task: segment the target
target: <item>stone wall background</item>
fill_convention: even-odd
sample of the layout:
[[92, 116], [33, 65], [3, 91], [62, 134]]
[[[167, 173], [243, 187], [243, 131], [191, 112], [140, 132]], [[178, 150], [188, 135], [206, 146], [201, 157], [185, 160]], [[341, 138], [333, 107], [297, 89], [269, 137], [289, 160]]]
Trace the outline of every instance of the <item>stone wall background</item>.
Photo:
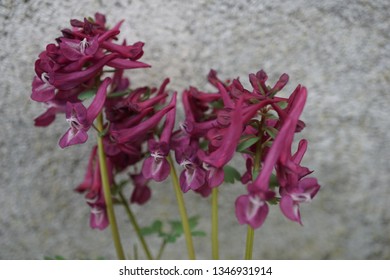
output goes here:
[[[166, 76], [171, 78], [170, 89], [180, 91], [191, 85], [207, 90], [206, 76], [210, 68], [216, 69], [223, 78], [239, 77], [247, 84], [247, 75], [263, 68], [274, 82], [284, 71], [290, 75], [290, 81], [284, 92], [289, 93], [300, 83], [308, 87], [309, 98], [302, 118], [308, 126], [300, 136], [309, 139], [309, 148], [304, 163], [313, 170], [323, 187], [314, 201], [302, 207], [303, 227], [286, 220], [277, 207], [272, 207], [268, 220], [256, 233], [254, 258], [267, 259], [390, 259], [390, 151], [389, 147], [390, 67], [390, 4], [386, 1], [304, 1], [214, 1], [210, 0], [194, 1], [133, 1], [129, 0], [101, 1], [23, 1], [1, 0], [0, 9], [0, 109], [1, 123], [0, 148], [0, 259], [42, 259], [46, 256], [60, 255], [70, 259], [116, 258], [108, 230], [101, 232], [88, 229], [88, 209], [82, 197], [71, 190], [82, 180], [92, 142], [61, 151], [56, 142], [68, 126], [60, 117], [48, 130], [33, 127], [33, 119], [43, 111], [40, 105], [30, 101], [31, 83], [34, 74], [33, 65], [39, 53], [60, 34], [60, 29], [68, 26], [70, 19], [93, 15], [97, 11], [105, 13], [110, 24], [125, 18], [120, 38], [127, 38], [129, 42], [146, 41], [143, 61], [152, 65], [152, 69], [128, 71], [135, 85], [159, 85]], [[243, 192], [238, 186], [226, 185], [221, 193], [220, 224], [221, 258], [241, 259], [244, 251], [246, 228], [238, 225], [233, 213], [235, 196]], [[144, 207], [133, 207], [142, 224], [146, 225], [158, 217], [164, 220], [178, 218], [174, 196], [170, 184], [153, 184], [153, 200]], [[200, 215], [200, 228], [209, 231], [209, 202], [189, 192], [185, 197], [190, 214]], [[130, 226], [125, 223], [125, 213], [118, 208], [124, 245], [127, 251], [134, 249], [135, 237]], [[186, 258], [184, 239], [168, 248], [164, 257], [169, 259]], [[198, 259], [210, 259], [209, 238], [195, 238]], [[150, 239], [151, 244], [157, 250], [158, 240]]]

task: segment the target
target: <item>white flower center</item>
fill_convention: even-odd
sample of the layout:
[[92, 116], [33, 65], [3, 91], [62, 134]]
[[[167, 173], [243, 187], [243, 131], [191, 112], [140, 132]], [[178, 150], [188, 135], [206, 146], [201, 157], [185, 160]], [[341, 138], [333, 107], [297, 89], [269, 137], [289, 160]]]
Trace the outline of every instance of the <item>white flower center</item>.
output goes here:
[[292, 199], [296, 202], [307, 202], [311, 201], [311, 197], [309, 193], [295, 193], [294, 195], [294, 193], [290, 195]]
[[50, 85], [49, 81], [49, 77], [48, 73], [44, 72], [43, 72], [41, 76], [41, 80], [46, 84], [49, 84]]
[[183, 160], [180, 164], [180, 166], [184, 167], [186, 170], [193, 169], [193, 163], [191, 161], [187, 160]]
[[152, 152], [151, 155], [156, 161], [163, 159], [164, 157], [162, 154], [157, 151], [156, 152]]
[[84, 55], [85, 55], [85, 51], [90, 45], [86, 38], [84, 38], [79, 44], [80, 52]]
[[102, 223], [104, 219], [104, 210], [100, 208], [96, 207], [92, 207], [90, 211], [92, 212], [90, 213], [94, 215], [94, 219], [97, 225], [103, 224]]
[[257, 196], [251, 196], [253, 195], [249, 196], [249, 202], [246, 213], [248, 221], [249, 220], [251, 220], [257, 213], [258, 209], [264, 205], [266, 203]]

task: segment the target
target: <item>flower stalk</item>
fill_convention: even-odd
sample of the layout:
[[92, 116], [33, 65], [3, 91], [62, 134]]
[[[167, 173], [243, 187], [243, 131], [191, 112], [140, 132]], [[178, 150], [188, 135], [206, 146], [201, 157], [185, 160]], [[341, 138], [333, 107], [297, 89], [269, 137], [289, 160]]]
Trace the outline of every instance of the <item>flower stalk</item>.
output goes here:
[[123, 191], [119, 191], [118, 193], [120, 197], [122, 203], [125, 208], [126, 212], [139, 240], [148, 259], [151, 260], [153, 259], [147, 244], [143, 236], [142, 236], [140, 228], [136, 219], [127, 201], [122, 192]]
[[218, 229], [218, 187], [216, 187], [212, 189], [212, 226], [211, 232], [212, 248], [212, 257], [215, 261], [219, 259], [219, 250]]
[[[259, 140], [256, 144], [256, 148], [255, 153], [253, 169], [253, 176], [258, 176], [260, 172], [261, 166], [262, 151], [263, 145], [263, 136], [264, 132], [263, 129], [265, 122], [265, 118], [266, 110], [262, 110], [261, 119], [260, 123], [259, 124]], [[254, 241], [254, 230], [252, 226], [248, 224], [247, 228], [246, 244], [245, 259], [247, 260], [252, 260]]]
[[170, 166], [170, 176], [171, 174], [174, 189], [178, 205], [182, 223], [184, 233], [186, 241], [187, 248], [188, 254], [189, 259], [194, 260], [196, 259], [195, 254], [192, 238], [192, 236], [189, 224], [187, 212], [185, 206], [183, 195], [180, 186], [177, 174], [175, 168], [174, 164], [170, 155], [170, 153], [167, 157], [168, 162]]
[[[98, 146], [98, 150], [99, 162], [101, 173], [101, 177], [106, 208], [110, 225], [112, 236], [118, 259], [125, 260], [125, 257], [116, 220], [111, 194], [109, 179], [107, 170], [107, 166], [102, 137], [98, 135], [97, 140]], [[97, 125], [96, 125], [99, 134], [104, 130], [103, 125], [103, 117], [101, 112], [97, 119]]]

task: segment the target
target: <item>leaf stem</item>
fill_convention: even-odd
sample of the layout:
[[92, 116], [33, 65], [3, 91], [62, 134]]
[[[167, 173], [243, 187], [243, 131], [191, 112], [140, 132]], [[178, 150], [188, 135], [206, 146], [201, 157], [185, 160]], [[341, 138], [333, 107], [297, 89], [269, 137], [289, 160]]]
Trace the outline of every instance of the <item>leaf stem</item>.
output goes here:
[[98, 135], [97, 139], [100, 170], [104, 196], [106, 205], [106, 208], [110, 225], [113, 240], [117, 255], [118, 259], [123, 260], [125, 259], [123, 248], [121, 242], [118, 228], [115, 215], [111, 194], [110, 185], [107, 168], [106, 157], [104, 150], [103, 141], [102, 137], [98, 134], [104, 130], [103, 125], [103, 117], [101, 112], [97, 119], [97, 123]]
[[212, 190], [212, 226], [211, 230], [212, 232], [211, 236], [212, 244], [212, 257], [215, 261], [219, 259], [219, 251], [218, 230], [218, 187], [214, 187]]
[[167, 157], [167, 159], [170, 165], [170, 175], [171, 175], [178, 205], [182, 223], [184, 233], [186, 241], [187, 248], [188, 254], [189, 259], [194, 260], [195, 258], [195, 254], [193, 245], [191, 232], [188, 219], [187, 212], [186, 210], [182, 192], [180, 186], [177, 174], [175, 168], [174, 164], [170, 155], [170, 153]]
[[122, 192], [123, 191], [119, 191], [118, 193], [120, 197], [122, 203], [125, 208], [126, 212], [135, 231], [139, 240], [140, 240], [141, 244], [146, 255], [149, 260], [152, 260], [153, 258], [152, 256], [145, 240], [141, 233], [140, 228], [136, 219], [127, 201]]

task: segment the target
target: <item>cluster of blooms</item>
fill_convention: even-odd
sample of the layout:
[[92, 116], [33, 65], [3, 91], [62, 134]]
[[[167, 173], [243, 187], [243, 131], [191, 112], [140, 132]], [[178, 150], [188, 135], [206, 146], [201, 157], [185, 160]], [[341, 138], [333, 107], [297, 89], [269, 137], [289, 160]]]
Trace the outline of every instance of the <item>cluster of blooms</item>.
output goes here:
[[[266, 86], [267, 76], [263, 70], [248, 76], [253, 89], [247, 91], [238, 79], [226, 84], [217, 77], [216, 72], [212, 70], [208, 76], [208, 80], [217, 90], [213, 93], [205, 93], [194, 88], [184, 91], [182, 96], [186, 119], [181, 125], [181, 130], [174, 133], [175, 143], [172, 147], [175, 151], [177, 162], [185, 168], [180, 177], [180, 181], [183, 192], [193, 189], [205, 196], [211, 194], [211, 189], [219, 186], [224, 180], [224, 167], [233, 157], [238, 150], [246, 160], [246, 171], [241, 178], [241, 182], [248, 185], [247, 193], [237, 198], [236, 203], [236, 215], [239, 222], [257, 228], [262, 225], [268, 213], [268, 207], [267, 202], [276, 203], [280, 201], [281, 212], [289, 219], [301, 223], [299, 208], [300, 203], [310, 201], [316, 194], [320, 187], [316, 179], [307, 177], [312, 171], [300, 164], [307, 147], [307, 140], [301, 140], [297, 151], [291, 155], [291, 151], [294, 134], [301, 131], [305, 125], [299, 118], [305, 104], [307, 93], [306, 88], [299, 85], [288, 99], [274, 96], [287, 84], [289, 77], [284, 73], [273, 87]], [[269, 181], [274, 170], [276, 174], [277, 184], [273, 187]], [[279, 186], [280, 197], [276, 197], [275, 186]], [[254, 178], [260, 169], [258, 176]]]
[[[71, 20], [72, 29], [62, 30], [63, 36], [56, 39], [56, 44], [49, 44], [35, 63], [36, 76], [33, 81], [31, 98], [46, 105], [47, 111], [35, 119], [35, 126], [49, 126], [58, 114], [64, 114], [70, 127], [58, 142], [62, 148], [87, 142], [88, 133], [99, 114], [104, 114], [105, 128], [102, 134], [110, 184], [115, 186], [115, 175], [142, 167], [139, 172], [133, 172], [129, 178], [135, 185], [129, 202], [143, 204], [149, 200], [152, 192], [147, 185], [150, 180], [161, 182], [169, 176], [171, 166], [167, 158], [173, 150], [176, 161], [181, 167], [180, 182], [183, 193], [192, 190], [206, 197], [224, 181], [224, 168], [237, 152], [242, 154], [246, 162], [246, 170], [240, 181], [247, 186], [247, 193], [236, 199], [236, 215], [239, 222], [257, 228], [263, 224], [268, 212], [268, 203], [280, 203], [281, 212], [288, 218], [301, 223], [299, 204], [311, 200], [320, 188], [315, 178], [305, 177], [312, 172], [300, 164], [307, 147], [307, 140], [301, 140], [295, 153], [290, 152], [294, 134], [302, 130], [305, 125], [299, 118], [305, 104], [307, 93], [305, 87], [298, 86], [288, 99], [275, 96], [288, 83], [288, 76], [284, 73], [273, 87], [266, 86], [267, 76], [263, 70], [249, 76], [253, 89], [246, 90], [238, 79], [225, 83], [218, 78], [215, 71], [209, 71], [208, 80], [217, 89], [212, 93], [206, 93], [192, 87], [182, 93], [185, 119], [175, 131], [176, 92], [170, 94], [166, 89], [169, 79], [164, 80], [159, 88], [144, 87], [131, 89], [129, 80], [123, 76], [125, 69], [143, 68], [150, 66], [139, 61], [143, 54], [143, 42], [138, 42], [132, 45], [116, 43], [122, 21], [111, 29], [105, 27], [106, 20], [104, 15], [96, 14], [94, 19]], [[108, 226], [108, 222], [96, 146], [92, 150], [83, 182], [75, 189], [84, 194], [91, 210], [90, 225], [94, 228], [103, 229]], [[276, 177], [277, 184], [269, 184], [272, 176]], [[276, 186], [280, 192], [277, 197]]]

